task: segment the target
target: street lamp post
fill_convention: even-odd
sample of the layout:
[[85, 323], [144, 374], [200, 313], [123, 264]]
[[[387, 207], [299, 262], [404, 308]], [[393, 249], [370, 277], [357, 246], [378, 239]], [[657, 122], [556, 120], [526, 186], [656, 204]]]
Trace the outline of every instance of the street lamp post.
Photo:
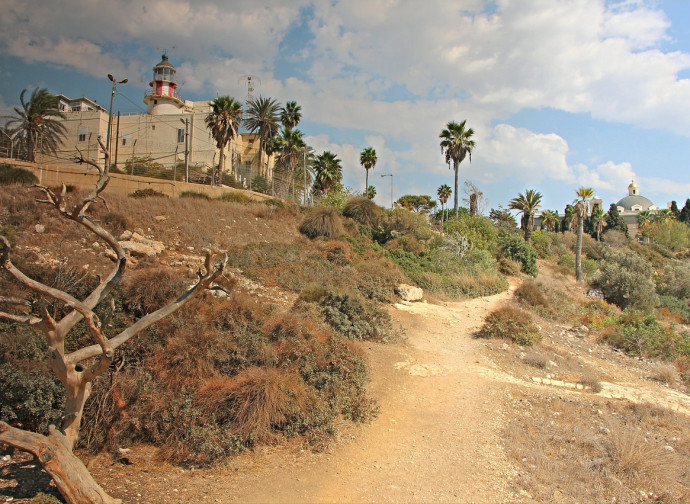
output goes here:
[[124, 79], [120, 81], [116, 81], [112, 74], [108, 74], [108, 78], [112, 83], [112, 90], [110, 104], [108, 126], [106, 142], [106, 155], [107, 157], [106, 166], [108, 169], [110, 165], [111, 155], [111, 141], [112, 119], [112, 112], [115, 93], [117, 84], [126, 84], [128, 81], [128, 79]]
[[382, 174], [381, 177], [390, 177], [391, 179], [391, 209], [393, 209], [393, 174]]
[[179, 120], [185, 124], [185, 182], [189, 182], [189, 118], [181, 119]]

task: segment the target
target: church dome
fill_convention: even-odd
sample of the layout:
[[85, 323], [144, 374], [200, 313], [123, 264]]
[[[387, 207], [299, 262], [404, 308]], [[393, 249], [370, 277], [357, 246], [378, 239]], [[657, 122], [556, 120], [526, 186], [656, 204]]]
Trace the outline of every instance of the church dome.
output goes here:
[[616, 203], [617, 207], [622, 207], [626, 211], [633, 211], [654, 210], [658, 208], [647, 198], [643, 196], [635, 194], [637, 195], [629, 195], [623, 198]]

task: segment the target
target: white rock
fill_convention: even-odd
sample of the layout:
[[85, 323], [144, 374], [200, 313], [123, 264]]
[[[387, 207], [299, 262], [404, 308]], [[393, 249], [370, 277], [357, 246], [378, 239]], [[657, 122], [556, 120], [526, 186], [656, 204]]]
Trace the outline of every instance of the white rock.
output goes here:
[[34, 228], [36, 233], [41, 234], [43, 234], [45, 231], [45, 226], [41, 224], [36, 224]]
[[133, 234], [131, 231], [127, 230], [126, 230], [120, 235], [119, 240], [124, 241], [130, 240]]
[[402, 300], [411, 302], [414, 301], [420, 301], [423, 297], [423, 291], [420, 287], [413, 286], [406, 284], [400, 284], [395, 290], [396, 293]]

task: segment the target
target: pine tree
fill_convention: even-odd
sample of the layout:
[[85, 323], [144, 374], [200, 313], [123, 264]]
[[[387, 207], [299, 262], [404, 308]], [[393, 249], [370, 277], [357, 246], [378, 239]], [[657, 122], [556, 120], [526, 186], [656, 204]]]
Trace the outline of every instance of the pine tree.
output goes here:
[[690, 198], [687, 198], [685, 204], [682, 210], [680, 211], [678, 219], [681, 222], [683, 222], [690, 225]]

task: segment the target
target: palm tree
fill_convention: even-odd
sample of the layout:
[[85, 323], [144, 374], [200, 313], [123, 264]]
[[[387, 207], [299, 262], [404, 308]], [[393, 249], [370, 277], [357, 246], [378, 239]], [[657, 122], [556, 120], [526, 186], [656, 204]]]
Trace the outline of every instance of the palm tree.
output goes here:
[[651, 211], [647, 210], [643, 210], [638, 213], [636, 217], [638, 225], [638, 230], [641, 235], [645, 237], [647, 236], [647, 232], [653, 220], [653, 215]]
[[29, 100], [25, 101], [26, 88], [21, 92], [20, 97], [21, 107], [14, 107], [15, 116], [11, 116], [6, 124], [10, 136], [19, 140], [19, 146], [24, 148], [28, 161], [36, 162], [36, 151], [45, 152], [55, 154], [59, 146], [63, 143], [67, 130], [59, 120], [65, 117], [59, 109], [59, 101], [58, 97], [50, 93], [44, 88], [36, 88], [31, 94]]
[[303, 158], [303, 150], [306, 146], [303, 137], [303, 133], [297, 129], [284, 129], [279, 136], [275, 137], [271, 150], [276, 154], [276, 165], [282, 173], [283, 177], [282, 182], [282, 192], [286, 194], [289, 193], [290, 187], [294, 182], [295, 169]]
[[437, 195], [441, 204], [442, 210], [442, 232], [443, 232], [445, 213], [444, 207], [447, 201], [451, 194], [451, 188], [446, 184], [442, 184], [437, 190]]
[[364, 167], [366, 171], [365, 190], [369, 187], [368, 180], [368, 174], [369, 170], [374, 168], [377, 162], [377, 157], [375, 149], [372, 147], [367, 147], [361, 152], [360, 157], [360, 164]]
[[658, 210], [654, 219], [655, 222], [664, 223], [675, 219], [675, 215], [673, 214], [672, 210], [668, 209], [660, 209], [662, 210]]
[[555, 211], [550, 210], [546, 210], [541, 213], [542, 221], [542, 225], [548, 232], [552, 232], [556, 230], [558, 226], [560, 221], [558, 213]]
[[279, 130], [280, 121], [279, 113], [281, 109], [280, 105], [276, 100], [269, 98], [265, 98], [261, 97], [249, 100], [247, 104], [246, 116], [243, 123], [252, 134], [258, 132], [259, 138], [259, 157], [260, 175], [265, 177], [268, 171], [263, 162], [263, 155], [271, 141], [277, 134]]
[[475, 142], [471, 138], [474, 133], [472, 128], [465, 129], [466, 121], [459, 123], [452, 121], [446, 124], [446, 129], [442, 130], [439, 136], [442, 140], [440, 143], [441, 151], [445, 158], [446, 162], [450, 168], [452, 160], [454, 172], [454, 208], [456, 219], [458, 216], [458, 175], [459, 165], [469, 153], [470, 163], [472, 150], [475, 146]]
[[340, 187], [342, 179], [342, 169], [341, 162], [337, 155], [329, 151], [325, 151], [315, 158], [313, 165], [316, 174], [314, 188], [319, 191], [327, 195], [331, 190]]
[[212, 109], [211, 113], [206, 117], [205, 121], [207, 128], [211, 130], [211, 134], [216, 142], [216, 146], [220, 151], [218, 176], [217, 180], [221, 180], [224, 169], [225, 161], [225, 148], [230, 141], [238, 135], [238, 130], [241, 123], [243, 114], [242, 105], [233, 98], [229, 96], [219, 96], [210, 103]]
[[592, 222], [596, 235], [597, 241], [601, 241], [601, 233], [602, 233], [608, 217], [608, 214], [603, 211], [599, 206], [596, 206], [592, 213]]
[[592, 198], [594, 194], [593, 188], [581, 187], [576, 190], [576, 199], [572, 202], [576, 210], [578, 224], [577, 229], [576, 256], [576, 278], [578, 282], [582, 282], [583, 280], [581, 260], [581, 254], [584, 226], [584, 222], [587, 216], [588, 204], [588, 200]]
[[530, 189], [525, 191], [524, 195], [519, 193], [517, 198], [513, 198], [509, 203], [509, 208], [522, 213], [521, 226], [524, 232], [524, 238], [527, 243], [531, 243], [531, 237], [534, 225], [534, 214], [540, 206], [542, 194], [532, 189]]
[[376, 195], [377, 192], [375, 187], [373, 186], [368, 186], [368, 187], [364, 195], [367, 198], [371, 200], [373, 200]]
[[301, 111], [301, 107], [294, 101], [289, 101], [281, 110], [280, 120], [284, 128], [289, 130], [294, 128], [298, 125], [300, 121], [302, 116]]

